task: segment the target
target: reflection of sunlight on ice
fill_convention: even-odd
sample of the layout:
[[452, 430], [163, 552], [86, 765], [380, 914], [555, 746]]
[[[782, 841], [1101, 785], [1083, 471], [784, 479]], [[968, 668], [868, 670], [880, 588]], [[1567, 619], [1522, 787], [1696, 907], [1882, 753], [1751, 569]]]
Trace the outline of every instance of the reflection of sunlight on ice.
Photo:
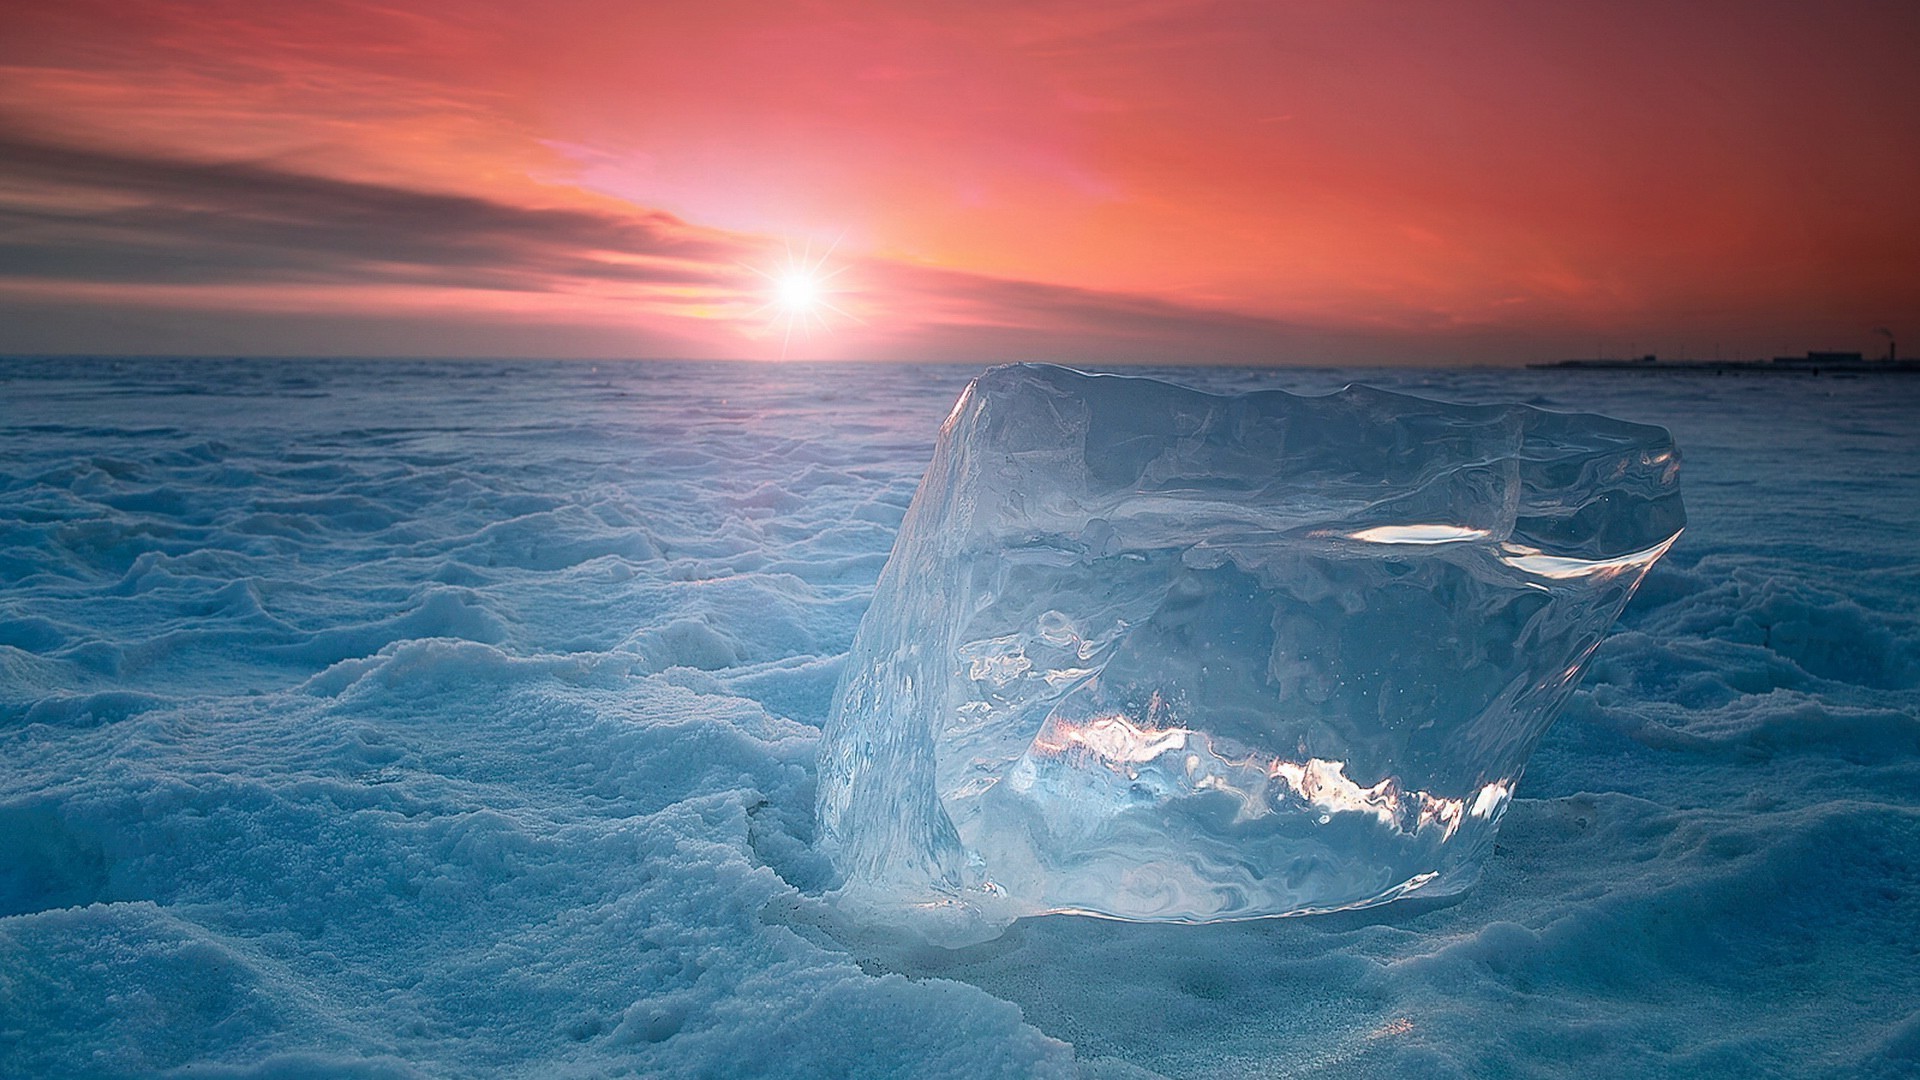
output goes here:
[[1492, 535], [1488, 530], [1441, 524], [1383, 525], [1347, 534], [1348, 539], [1371, 543], [1427, 545], [1464, 542], [1485, 539]]
[[1500, 558], [1503, 563], [1535, 576], [1559, 580], [1593, 577], [1609, 577], [1629, 571], [1645, 571], [1666, 553], [1681, 533], [1677, 532], [1663, 542], [1650, 548], [1609, 559], [1591, 560], [1546, 555], [1537, 549], [1515, 544], [1502, 544]]
[[1474, 817], [1485, 818], [1491, 817], [1511, 795], [1511, 788], [1504, 782], [1495, 782], [1482, 787], [1476, 797], [1469, 811]]
[[1084, 749], [1109, 762], [1139, 763], [1151, 760], [1168, 751], [1184, 749], [1190, 730], [1183, 728], [1159, 729], [1136, 726], [1121, 715], [1099, 717], [1079, 725], [1058, 721], [1048, 724], [1032, 745], [1043, 753], [1058, 754], [1077, 748]]
[[1029, 757], [1052, 759], [1073, 768], [1075, 757], [1138, 780], [1140, 767], [1174, 752], [1184, 752], [1177, 768], [1162, 766], [1162, 770], [1182, 779], [1186, 794], [1210, 791], [1228, 794], [1241, 804], [1236, 820], [1244, 821], [1274, 813], [1278, 808], [1268, 796], [1267, 783], [1275, 781], [1318, 813], [1324, 825], [1338, 812], [1370, 815], [1383, 826], [1407, 833], [1439, 828], [1443, 842], [1453, 836], [1466, 816], [1493, 819], [1511, 797], [1511, 786], [1505, 779], [1484, 785], [1468, 800], [1440, 797], [1424, 791], [1403, 791], [1397, 778], [1389, 777], [1365, 788], [1345, 774], [1346, 762], [1317, 758], [1297, 762], [1275, 757], [1261, 761], [1253, 754], [1238, 760], [1220, 754], [1207, 734], [1183, 727], [1160, 727], [1138, 724], [1123, 715], [1111, 714], [1076, 723], [1051, 717], [1031, 745]]
[[[1533, 576], [1558, 580], [1612, 576], [1623, 572], [1648, 569], [1666, 553], [1681, 533], [1676, 532], [1662, 543], [1649, 548], [1606, 559], [1588, 559], [1549, 555], [1537, 548], [1508, 542], [1500, 544], [1498, 558], [1507, 565]], [[1346, 534], [1345, 539], [1378, 544], [1438, 545], [1489, 539], [1492, 535], [1488, 530], [1442, 524], [1414, 524], [1378, 526]]]

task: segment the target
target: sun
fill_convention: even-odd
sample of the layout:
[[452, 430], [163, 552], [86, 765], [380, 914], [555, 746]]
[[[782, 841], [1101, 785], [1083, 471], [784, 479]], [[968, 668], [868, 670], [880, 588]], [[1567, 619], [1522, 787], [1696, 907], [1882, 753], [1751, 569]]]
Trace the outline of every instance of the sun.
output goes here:
[[771, 312], [772, 327], [780, 330], [782, 337], [781, 355], [784, 360], [795, 334], [810, 336], [816, 329], [824, 331], [833, 326], [829, 315], [856, 322], [860, 320], [834, 304], [831, 297], [837, 291], [833, 280], [846, 270], [846, 266], [829, 269], [828, 264], [839, 243], [837, 238], [817, 259], [808, 240], [797, 254], [790, 241], [786, 244], [783, 264], [770, 270], [753, 266], [745, 267], [768, 281], [770, 297], [754, 314], [759, 315]]
[[813, 274], [803, 271], [786, 273], [777, 280], [775, 294], [778, 305], [785, 310], [803, 316], [810, 314], [822, 301], [822, 282], [816, 279]]

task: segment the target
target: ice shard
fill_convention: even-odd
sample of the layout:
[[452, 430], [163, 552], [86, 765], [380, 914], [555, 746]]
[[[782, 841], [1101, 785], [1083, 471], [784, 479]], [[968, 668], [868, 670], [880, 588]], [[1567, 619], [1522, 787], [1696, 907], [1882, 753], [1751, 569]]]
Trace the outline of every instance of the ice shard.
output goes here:
[[840, 895], [874, 918], [899, 920], [950, 944], [990, 936], [1016, 917], [1055, 911], [1186, 922], [1330, 911], [1460, 891], [1474, 882], [1530, 753], [1577, 683], [1588, 659], [1644, 575], [1685, 525], [1672, 439], [1660, 428], [1516, 405], [1452, 405], [1360, 386], [1316, 398], [1269, 391], [1222, 397], [1153, 380], [1021, 364], [989, 370], [967, 387], [946, 422], [846, 664], [821, 741], [818, 804], [822, 842], [845, 879]]

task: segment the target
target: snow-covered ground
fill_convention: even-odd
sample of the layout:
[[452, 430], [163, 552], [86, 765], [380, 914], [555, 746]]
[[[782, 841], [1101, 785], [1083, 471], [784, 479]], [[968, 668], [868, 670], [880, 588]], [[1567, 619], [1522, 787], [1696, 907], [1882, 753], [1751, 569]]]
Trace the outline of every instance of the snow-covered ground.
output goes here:
[[1516, 372], [1180, 371], [1173, 378], [1208, 387], [1327, 391], [1352, 379], [1459, 400], [1520, 400], [1668, 425], [1683, 449], [1691, 528], [1648, 581], [1526, 774], [1485, 881], [1457, 903], [1198, 928], [1047, 917], [955, 953], [853, 935], [819, 900], [829, 871], [811, 848], [814, 743], [841, 663], [943, 416], [973, 369], [751, 365], [48, 361], [0, 363], [0, 1077], [562, 1076], [1914, 1076], [1920, 1062], [1920, 380]]

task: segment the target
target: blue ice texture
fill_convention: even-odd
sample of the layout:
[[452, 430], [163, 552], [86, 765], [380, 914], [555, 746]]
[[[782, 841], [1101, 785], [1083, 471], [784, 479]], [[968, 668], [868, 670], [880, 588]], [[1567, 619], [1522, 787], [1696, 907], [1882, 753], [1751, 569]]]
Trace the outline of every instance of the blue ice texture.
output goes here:
[[1662, 428], [1517, 405], [1455, 405], [1359, 386], [1312, 398], [1270, 389], [1224, 397], [1149, 379], [1019, 364], [989, 370], [966, 387], [945, 423], [843, 671], [820, 743], [817, 804], [821, 841], [845, 882], [840, 895], [859, 914], [956, 946], [994, 936], [1018, 916], [1074, 912], [1132, 920], [1193, 922], [1326, 912], [1463, 891], [1477, 879], [1532, 749], [1571, 695], [1592, 655], [1636, 587], [1685, 526], [1674, 444]]

